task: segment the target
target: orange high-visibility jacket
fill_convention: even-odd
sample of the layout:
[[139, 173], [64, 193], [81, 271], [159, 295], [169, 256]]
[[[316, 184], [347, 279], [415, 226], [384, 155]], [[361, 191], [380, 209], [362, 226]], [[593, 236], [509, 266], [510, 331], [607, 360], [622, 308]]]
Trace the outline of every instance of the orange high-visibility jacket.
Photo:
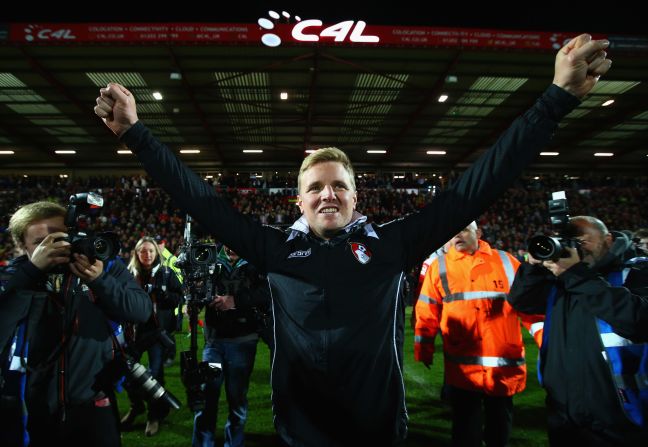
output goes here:
[[427, 271], [416, 307], [415, 346], [415, 360], [431, 362], [434, 352], [434, 339], [440, 328], [443, 339], [446, 383], [464, 389], [483, 392], [488, 395], [509, 396], [524, 390], [526, 379], [525, 350], [520, 329], [519, 317], [536, 339], [541, 340], [542, 316], [517, 313], [505, 300], [520, 262], [508, 253], [490, 248], [488, 243], [480, 240], [478, 249], [473, 255], [459, 252], [452, 246], [447, 254], [434, 260]]

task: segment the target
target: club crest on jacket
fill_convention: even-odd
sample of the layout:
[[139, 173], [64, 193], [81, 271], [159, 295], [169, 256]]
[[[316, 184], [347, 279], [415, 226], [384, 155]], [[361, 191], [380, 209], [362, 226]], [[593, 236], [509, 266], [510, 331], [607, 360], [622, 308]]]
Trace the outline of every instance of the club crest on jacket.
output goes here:
[[349, 242], [350, 246], [351, 246], [351, 250], [354, 256], [359, 262], [363, 264], [367, 264], [371, 259], [372, 253], [364, 244], [356, 242]]

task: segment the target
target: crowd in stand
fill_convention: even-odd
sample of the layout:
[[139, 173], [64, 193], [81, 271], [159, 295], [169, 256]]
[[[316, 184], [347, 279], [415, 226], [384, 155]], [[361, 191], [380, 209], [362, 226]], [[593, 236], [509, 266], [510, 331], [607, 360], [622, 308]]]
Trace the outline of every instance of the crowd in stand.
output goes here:
[[[0, 262], [4, 263], [14, 255], [13, 244], [6, 230], [10, 216], [19, 205], [43, 199], [57, 201], [65, 206], [71, 194], [88, 191], [98, 191], [104, 198], [104, 207], [91, 217], [92, 228], [97, 231], [116, 231], [119, 235], [122, 248], [122, 257], [127, 258], [138, 239], [146, 235], [161, 235], [174, 252], [178, 250], [182, 242], [185, 216], [180, 208], [171, 202], [168, 196], [144, 176], [118, 177], [83, 177], [62, 178], [58, 176], [0, 177]], [[546, 205], [552, 191], [566, 190], [571, 215], [593, 215], [609, 223], [612, 229], [633, 231], [648, 225], [648, 214], [644, 202], [648, 188], [648, 177], [608, 177], [577, 178], [564, 176], [545, 176], [521, 181], [478, 219], [486, 240], [493, 246], [506, 250], [520, 257], [525, 250], [528, 238], [539, 232], [550, 233]], [[273, 175], [267, 180], [247, 175], [216, 175], [209, 181], [226, 197], [234, 207], [265, 224], [288, 227], [300, 216], [299, 210], [296, 204], [296, 178]], [[409, 173], [396, 178], [392, 176], [358, 175], [358, 181], [360, 212], [368, 216], [370, 221], [384, 223], [421, 208], [431, 197], [456, 176], [452, 171], [449, 175], [424, 177]]]

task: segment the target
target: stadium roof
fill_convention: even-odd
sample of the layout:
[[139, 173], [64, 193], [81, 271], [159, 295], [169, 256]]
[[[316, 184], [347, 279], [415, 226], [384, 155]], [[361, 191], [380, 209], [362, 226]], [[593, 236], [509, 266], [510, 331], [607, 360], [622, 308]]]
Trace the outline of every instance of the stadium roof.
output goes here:
[[[224, 169], [292, 169], [298, 167], [307, 150], [334, 145], [346, 150], [358, 168], [391, 170], [433, 170], [467, 166], [496, 139], [515, 117], [524, 112], [551, 81], [555, 48], [575, 33], [569, 31], [442, 27], [411, 25], [373, 25], [367, 18], [332, 23], [324, 16], [284, 17], [258, 14], [245, 23], [196, 21], [85, 23], [68, 22], [14, 22], [0, 27], [0, 151], [14, 152], [0, 157], [1, 168], [14, 170], [42, 168], [133, 168], [139, 166], [133, 155], [116, 153], [124, 149], [91, 111], [99, 88], [111, 80], [125, 84], [137, 97], [139, 118], [174, 150], [201, 151], [179, 155], [195, 168], [204, 171]], [[586, 171], [608, 168], [618, 171], [646, 171], [648, 155], [648, 35], [596, 33], [611, 40], [612, 71], [564, 122], [547, 152], [559, 154], [540, 157], [534, 168]], [[282, 41], [275, 48], [262, 44], [269, 36]], [[76, 154], [56, 154], [56, 150], [75, 150]], [[325, 23], [304, 22], [314, 17]], [[607, 157], [593, 156], [597, 153], [614, 153]]]

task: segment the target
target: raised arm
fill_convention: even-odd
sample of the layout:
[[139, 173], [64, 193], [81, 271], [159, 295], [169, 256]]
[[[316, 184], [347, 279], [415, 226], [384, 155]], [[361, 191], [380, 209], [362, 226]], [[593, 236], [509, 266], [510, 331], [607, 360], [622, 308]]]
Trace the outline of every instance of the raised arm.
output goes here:
[[201, 224], [205, 229], [263, 270], [265, 269], [266, 252], [274, 252], [266, 249], [267, 240], [264, 235], [273, 234], [273, 241], [285, 236], [277, 230], [264, 229], [250, 218], [233, 209], [230, 204], [217, 197], [213, 187], [202, 179], [179, 160], [171, 150], [155, 138], [151, 133], [138, 119], [135, 100], [132, 94], [124, 87], [111, 82], [106, 88], [102, 88], [96, 101], [95, 112], [114, 133], [136, 153], [143, 166], [151, 177], [157, 181], [173, 200]]
[[561, 119], [579, 104], [579, 99], [588, 93], [603, 74], [607, 72], [611, 64], [604, 51], [609, 42], [602, 40], [592, 40], [590, 35], [583, 34], [573, 39], [558, 52], [555, 61], [555, 72], [553, 83], [525, 114], [517, 118], [488, 151], [484, 154], [448, 189], [441, 191], [429, 205], [421, 211], [404, 220], [402, 224], [393, 226], [401, 235], [401, 246], [406, 248], [409, 265], [417, 264], [433, 249], [438, 247], [480, 215], [502, 194], [510, 187], [523, 171], [537, 156], [541, 149], [549, 143]]

